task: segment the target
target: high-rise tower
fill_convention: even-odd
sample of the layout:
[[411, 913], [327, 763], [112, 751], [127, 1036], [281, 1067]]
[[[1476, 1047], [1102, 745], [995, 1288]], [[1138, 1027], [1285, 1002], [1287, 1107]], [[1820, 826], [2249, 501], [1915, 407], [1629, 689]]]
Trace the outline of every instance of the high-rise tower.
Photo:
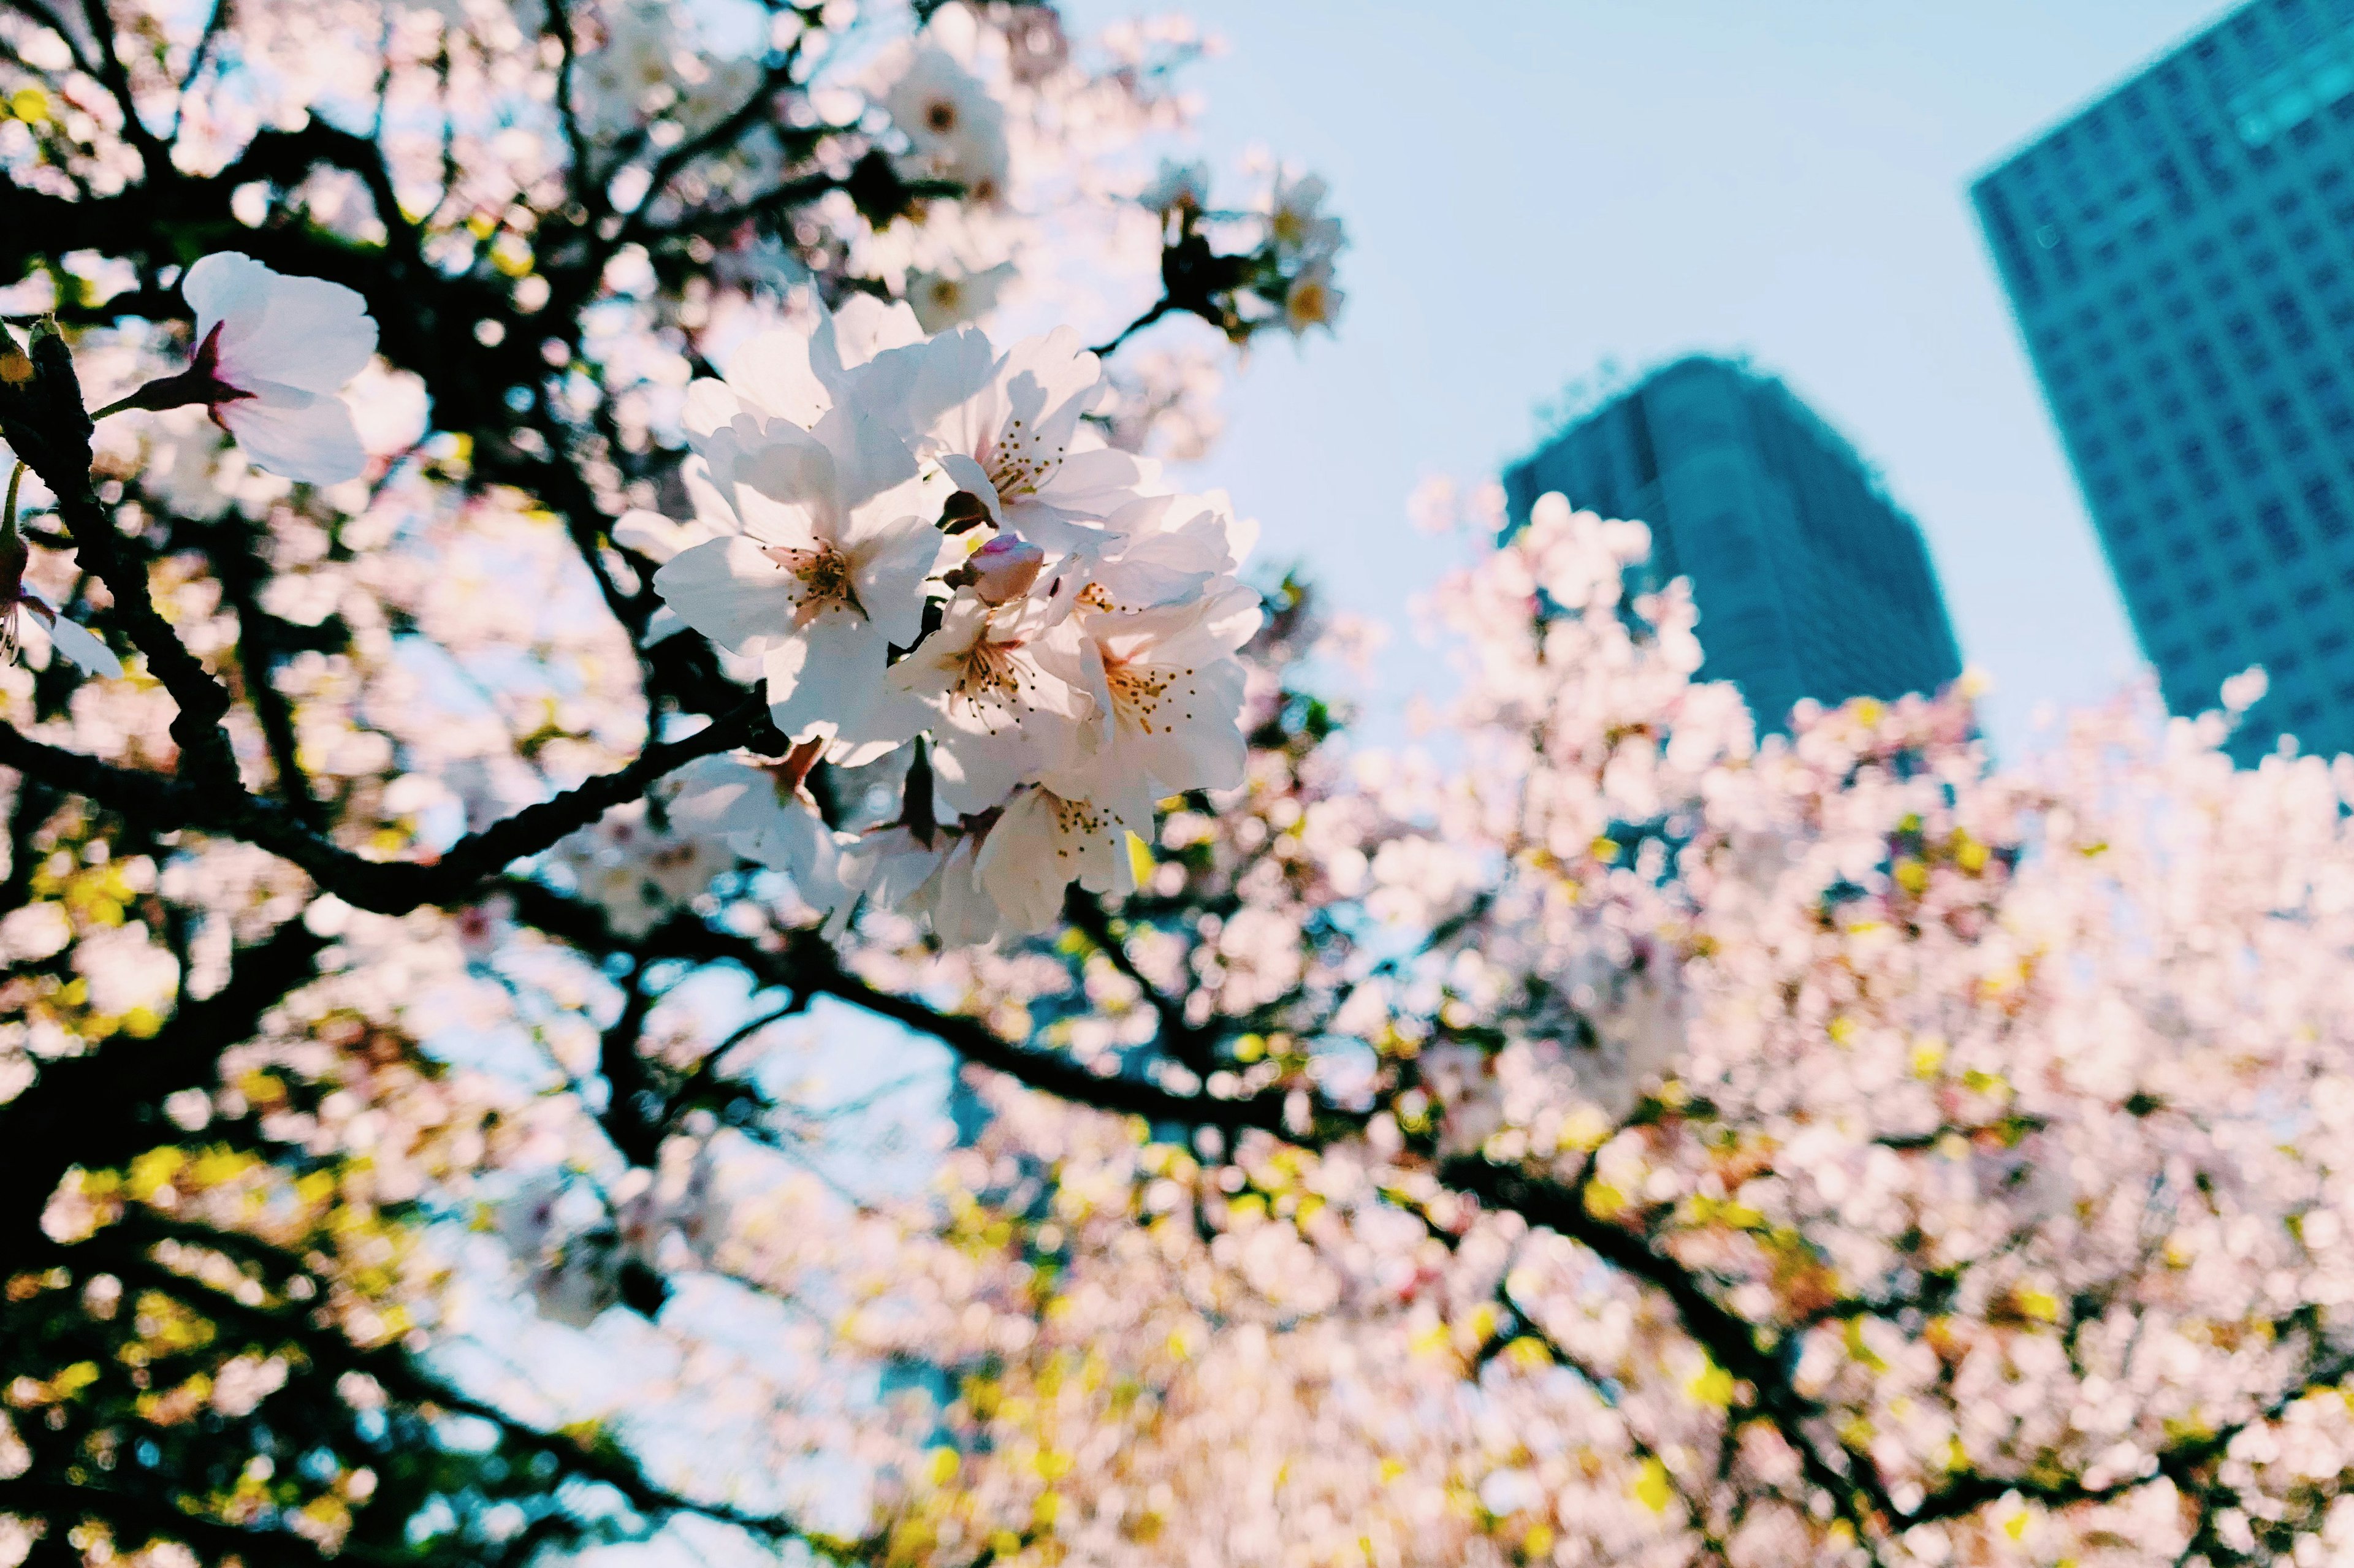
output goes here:
[[2254, 662], [2266, 666], [2273, 684], [2236, 742], [2242, 755], [2265, 750], [2285, 730], [2310, 751], [2354, 750], [2354, 0], [2254, 0], [2181, 45], [1983, 176], [1972, 192], [1982, 225], [2141, 645], [2175, 711], [2211, 708], [2224, 678]]
[[1504, 476], [1509, 515], [1517, 527], [1539, 495], [1558, 490], [1577, 508], [1646, 522], [1653, 530], [1652, 579], [1691, 578], [1706, 662], [1700, 677], [1734, 681], [1763, 730], [1784, 728], [1791, 706], [1804, 696], [1832, 704], [1857, 695], [1890, 696], [1939, 688], [1960, 673], [1959, 653], [1918, 527], [1888, 497], [1854, 450], [1777, 382], [1721, 359], [1694, 356], [1668, 365], [1566, 428]]

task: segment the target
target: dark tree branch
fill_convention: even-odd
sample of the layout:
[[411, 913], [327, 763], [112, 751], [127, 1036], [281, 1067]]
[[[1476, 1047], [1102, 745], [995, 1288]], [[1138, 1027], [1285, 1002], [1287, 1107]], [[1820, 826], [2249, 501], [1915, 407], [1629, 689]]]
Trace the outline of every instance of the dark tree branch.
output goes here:
[[434, 862], [369, 860], [309, 831], [282, 807], [252, 796], [115, 766], [50, 746], [0, 724], [0, 763], [142, 821], [154, 832], [196, 828], [244, 840], [278, 854], [309, 873], [323, 889], [362, 909], [388, 914], [468, 901], [482, 883], [518, 859], [538, 853], [620, 804], [638, 799], [653, 781], [690, 761], [739, 746], [762, 735], [767, 726], [766, 699], [753, 696], [710, 726], [681, 740], [650, 746], [633, 761], [461, 839]]
[[1758, 1341], [1756, 1329], [1719, 1303], [1692, 1274], [1631, 1231], [1592, 1215], [1585, 1205], [1585, 1183], [1564, 1184], [1470, 1155], [1442, 1161], [1437, 1174], [1444, 1183], [1577, 1242], [1616, 1268], [1662, 1294], [1674, 1308], [1684, 1328], [1721, 1368], [1754, 1387], [1756, 1411], [1771, 1422], [1799, 1457], [1808, 1477], [1861, 1531], [1866, 1511], [1901, 1518], [1870, 1458], [1843, 1445], [1836, 1446], [1844, 1466], [1834, 1464], [1808, 1429], [1824, 1413], [1819, 1404], [1797, 1393], [1782, 1361]]
[[[1236, 1098], [1171, 1091], [1142, 1078], [1098, 1074], [1059, 1052], [1042, 1051], [1011, 1043], [975, 1017], [941, 1012], [923, 1002], [874, 986], [843, 967], [831, 946], [815, 931], [793, 931], [778, 948], [709, 927], [690, 914], [678, 915], [639, 941], [630, 942], [610, 929], [598, 911], [536, 883], [510, 880], [501, 885], [519, 922], [590, 953], [734, 965], [763, 986], [833, 998], [937, 1040], [966, 1061], [1006, 1075], [1029, 1086], [1095, 1108], [1189, 1127], [1264, 1130], [1288, 1138], [1289, 1091], [1269, 1091]], [[1330, 1136], [1362, 1121], [1335, 1107], [1317, 1109]]]
[[[231, 705], [228, 693], [186, 647], [152, 603], [143, 556], [123, 539], [90, 486], [92, 429], [69, 354], [60, 334], [44, 326], [31, 334], [31, 376], [17, 383], [0, 376], [0, 435], [55, 495], [59, 517], [72, 535], [82, 566], [103, 582], [113, 600], [112, 613], [179, 707], [170, 730], [183, 756], [216, 779], [235, 780], [235, 763], [221, 722]], [[0, 328], [0, 356], [16, 353], [15, 342]]]
[[1166, 995], [1140, 969], [1127, 950], [1124, 939], [1113, 931], [1111, 920], [1097, 897], [1075, 884], [1066, 891], [1065, 917], [1089, 938], [1119, 972], [1134, 983], [1160, 1020], [1160, 1040], [1172, 1055], [1198, 1075], [1206, 1075], [1213, 1066], [1211, 1053], [1214, 1033], [1188, 1022], [1182, 1000]]
[[292, 814], [313, 833], [325, 832], [329, 825], [301, 762], [292, 705], [275, 685], [274, 673], [280, 652], [278, 634], [281, 625], [260, 606], [260, 594], [269, 568], [256, 555], [251, 535], [239, 522], [232, 521], [209, 532], [213, 546], [206, 552], [239, 625], [238, 659], [245, 698], [260, 723], [276, 773], [277, 792]]
[[641, 1052], [647, 1018], [655, 999], [646, 981], [643, 963], [634, 964], [623, 982], [623, 1005], [619, 1017], [600, 1034], [599, 1065], [609, 1096], [599, 1118], [610, 1141], [631, 1165], [651, 1168], [657, 1162], [664, 1132], [660, 1097], [652, 1086], [648, 1066]]
[[120, 56], [115, 26], [105, 0], [81, 0], [81, 7], [94, 44], [98, 75], [120, 110], [123, 120], [122, 134], [138, 154], [151, 178], [158, 170], [170, 168], [169, 151], [140, 118], [133, 90]]
[[228, 982], [211, 997], [186, 1003], [153, 1039], [117, 1038], [92, 1052], [44, 1064], [37, 1082], [0, 1107], [0, 1255], [9, 1255], [34, 1233], [48, 1199], [69, 1169], [104, 1170], [180, 1134], [162, 1118], [161, 1102], [174, 1091], [209, 1084], [222, 1052], [255, 1035], [269, 1010], [312, 975], [318, 952], [327, 944], [298, 918], [279, 927], [268, 939], [238, 954]]

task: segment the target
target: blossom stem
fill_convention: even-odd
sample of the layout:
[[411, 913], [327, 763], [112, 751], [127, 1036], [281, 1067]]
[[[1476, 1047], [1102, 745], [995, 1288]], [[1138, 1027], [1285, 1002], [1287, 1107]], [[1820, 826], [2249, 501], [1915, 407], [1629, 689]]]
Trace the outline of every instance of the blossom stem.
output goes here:
[[203, 365], [186, 371], [149, 381], [127, 396], [95, 411], [90, 416], [93, 422], [119, 412], [139, 409], [160, 411], [189, 406], [209, 406], [246, 398], [250, 395], [219, 381]]

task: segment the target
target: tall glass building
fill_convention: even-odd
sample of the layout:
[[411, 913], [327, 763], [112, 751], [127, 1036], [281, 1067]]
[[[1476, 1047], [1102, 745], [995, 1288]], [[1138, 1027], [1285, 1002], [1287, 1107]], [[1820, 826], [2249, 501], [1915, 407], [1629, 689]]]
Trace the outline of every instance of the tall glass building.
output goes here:
[[1691, 579], [1706, 662], [1700, 678], [1734, 681], [1763, 730], [1785, 728], [1792, 705], [1808, 696], [1830, 705], [1858, 695], [1889, 696], [1935, 690], [1959, 675], [1960, 657], [1930, 560], [1916, 524], [1890, 500], [1855, 450], [1776, 381], [1720, 358], [1693, 356], [1666, 366], [1566, 428], [1504, 476], [1510, 526], [1521, 526], [1536, 497], [1558, 490], [1578, 509], [1647, 522], [1653, 531], [1652, 583]]
[[2254, 662], [2266, 667], [2272, 687], [2235, 744], [2243, 757], [2264, 751], [2288, 731], [2309, 751], [2354, 750], [2354, 0], [2253, 0], [1985, 175], [1973, 188], [1977, 210], [2141, 644], [2176, 712], [2212, 708], [2222, 680]]

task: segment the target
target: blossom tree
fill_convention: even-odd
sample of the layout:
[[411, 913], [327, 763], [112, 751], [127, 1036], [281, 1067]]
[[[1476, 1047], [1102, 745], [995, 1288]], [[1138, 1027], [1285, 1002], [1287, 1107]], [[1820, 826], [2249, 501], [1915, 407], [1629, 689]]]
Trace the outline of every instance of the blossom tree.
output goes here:
[[0, 345], [7, 854], [0, 911], [0, 1561], [511, 1563], [628, 1541], [886, 1563], [2303, 1563], [2354, 1556], [2354, 1338], [2340, 1165], [2354, 1166], [2353, 771], [2290, 752], [2241, 771], [2220, 754], [2232, 711], [2166, 723], [2133, 701], [2081, 719], [2033, 769], [1991, 768], [1961, 692], [1807, 712], [1763, 744], [1731, 689], [1696, 682], [1699, 630], [1682, 588], [1629, 598], [1646, 532], [1545, 500], [1500, 546], [1478, 539], [1431, 601], [1460, 690], [1421, 750], [1352, 747], [1325, 673], [1355, 640], [1297, 577], [1268, 576], [1226, 497], [1180, 493], [1157, 460], [1200, 450], [1221, 352], [1331, 323], [1341, 235], [1313, 176], [1264, 170], [1257, 200], [1222, 207], [1201, 168], [1147, 164], [1185, 114], [1170, 78], [1197, 40], [1174, 22], [1076, 39], [1044, 5], [673, 6], [646, 0], [226, 0], [215, 8], [13, 0], [0, 14], [8, 334]]

